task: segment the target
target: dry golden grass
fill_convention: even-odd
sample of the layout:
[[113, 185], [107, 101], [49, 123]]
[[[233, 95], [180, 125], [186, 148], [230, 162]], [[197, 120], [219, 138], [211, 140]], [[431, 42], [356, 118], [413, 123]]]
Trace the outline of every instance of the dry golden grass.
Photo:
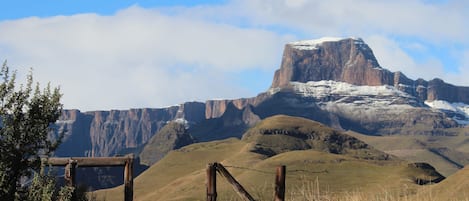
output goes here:
[[[448, 182], [429, 186], [421, 186], [414, 183], [415, 179], [434, 179], [434, 175], [427, 171], [411, 166], [406, 162], [392, 158], [388, 160], [368, 160], [352, 155], [341, 155], [311, 150], [286, 151], [271, 157], [251, 151], [262, 141], [248, 137], [244, 140], [232, 139], [193, 144], [171, 152], [161, 160], [136, 178], [134, 182], [134, 200], [138, 201], [205, 200], [205, 181], [207, 164], [213, 162], [221, 162], [243, 186], [258, 200], [273, 200], [273, 187], [276, 166], [287, 165], [286, 184], [287, 200], [294, 201], [352, 201], [365, 200], [388, 201], [427, 201], [466, 200], [464, 190], [469, 188], [460, 177], [469, 177], [469, 171], [464, 171], [453, 179], [448, 178]], [[326, 133], [333, 130], [316, 123], [304, 123], [303, 119], [288, 119], [285, 115], [263, 124], [259, 124], [256, 128], [264, 126], [285, 129], [302, 129], [308, 132], [313, 129]], [[217, 184], [218, 200], [240, 200], [229, 184], [221, 177], [217, 177]], [[123, 187], [119, 187], [111, 189], [96, 191], [97, 198], [110, 201], [123, 200]], [[418, 141], [399, 143], [401, 150], [413, 145]], [[376, 145], [389, 146], [380, 139], [369, 138], [376, 141]], [[301, 122], [297, 128], [291, 126]], [[402, 141], [396, 140], [390, 143], [397, 143]], [[461, 143], [462, 151], [465, 146]], [[289, 140], [281, 142], [289, 143]]]
[[[225, 165], [240, 183], [259, 200], [271, 200], [273, 193], [272, 185], [275, 177], [274, 172], [276, 167], [280, 165], [287, 165], [287, 192], [290, 200], [316, 200], [320, 198], [324, 200], [341, 200], [340, 197], [347, 196], [361, 197], [388, 189], [389, 192], [401, 191], [403, 186], [409, 192], [416, 192], [420, 186], [413, 183], [412, 177], [423, 173], [411, 168], [399, 161], [371, 161], [356, 159], [352, 157], [308, 150], [304, 151], [294, 151], [281, 154], [269, 158], [249, 151], [253, 145], [236, 139], [199, 144], [195, 144], [173, 152], [135, 179], [134, 188], [135, 201], [152, 200], [204, 200], [205, 192], [205, 168], [208, 163], [218, 161]], [[218, 184], [219, 200], [236, 200], [237, 196], [226, 181], [219, 177]], [[98, 199], [115, 200], [122, 200], [123, 194], [122, 186], [112, 189], [97, 191]], [[311, 189], [327, 193], [317, 195]], [[317, 181], [321, 184], [317, 186], [311, 185]], [[391, 192], [384, 195], [389, 197]]]

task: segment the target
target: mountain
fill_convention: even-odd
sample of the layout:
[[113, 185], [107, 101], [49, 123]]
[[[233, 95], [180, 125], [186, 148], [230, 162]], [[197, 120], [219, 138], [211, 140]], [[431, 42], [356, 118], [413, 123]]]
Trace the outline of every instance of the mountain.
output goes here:
[[[286, 44], [280, 68], [276, 71], [270, 88], [254, 97], [229, 100], [209, 100], [204, 103], [196, 102], [189, 102], [165, 108], [152, 109], [148, 108], [140, 109], [83, 112], [76, 110], [65, 110], [56, 125], [60, 129], [67, 130], [63, 145], [56, 152], [56, 156], [111, 156], [132, 153], [139, 155], [145, 146], [160, 145], [170, 145], [174, 148], [181, 147], [174, 142], [191, 135], [194, 141], [205, 142], [233, 137], [241, 139], [246, 130], [258, 124], [261, 120], [277, 115], [285, 115], [301, 117], [319, 122], [337, 130], [354, 132], [371, 136], [434, 136], [430, 140], [449, 138], [455, 135], [454, 129], [462, 128], [469, 124], [469, 87], [454, 86], [436, 78], [428, 81], [422, 79], [412, 80], [400, 72], [392, 72], [380, 66], [370, 47], [361, 38], [322, 38], [322, 39], [293, 42]], [[460, 153], [467, 154], [466, 149], [454, 150], [443, 145], [436, 147], [428, 147], [429, 151], [443, 161], [453, 164], [455, 168], [447, 170], [448, 175], [468, 162], [464, 160], [453, 160], [461, 157]], [[160, 132], [164, 127], [174, 121], [183, 122], [188, 126], [184, 135], [175, 135], [165, 132]], [[149, 160], [150, 164], [164, 155], [168, 149], [143, 154], [149, 156], [154, 155], [159, 157]], [[449, 148], [445, 151], [433, 151], [441, 148]], [[457, 134], [464, 142], [466, 136]]]
[[360, 86], [380, 86], [387, 85], [393, 87], [417, 98], [422, 102], [426, 101], [443, 100], [450, 102], [458, 102], [469, 104], [469, 87], [460, 87], [449, 84], [440, 79], [435, 79], [428, 81], [422, 79], [414, 80], [409, 79], [402, 72], [391, 72], [385, 69], [380, 66], [371, 49], [361, 38], [322, 38], [320, 39], [294, 42], [286, 44], [280, 69], [275, 72], [272, 88], [282, 88], [287, 87], [292, 82], [306, 83], [310, 81], [315, 81], [330, 80], [347, 83]]

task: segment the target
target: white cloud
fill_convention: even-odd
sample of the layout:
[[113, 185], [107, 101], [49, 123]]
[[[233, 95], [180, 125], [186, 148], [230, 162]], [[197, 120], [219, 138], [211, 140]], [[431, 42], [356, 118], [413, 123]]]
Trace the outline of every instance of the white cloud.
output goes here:
[[358, 0], [354, 1], [338, 0], [331, 0], [327, 1], [315, 0], [307, 1], [298, 6], [289, 6], [291, 1], [277, 0], [270, 1], [256, 0], [242, 0], [238, 1], [239, 6], [245, 8], [245, 12], [255, 23], [266, 24], [276, 24], [303, 30], [309, 33], [320, 35], [328, 34], [341, 35], [376, 33], [395, 34], [421, 37], [426, 40], [430, 40], [436, 42], [446, 41], [457, 42], [463, 41], [468, 44], [469, 27], [466, 25], [469, 14], [467, 10], [469, 3], [462, 1], [451, 1], [445, 4], [430, 4], [424, 1], [414, 0], [379, 1], [371, 0]]
[[[449, 83], [462, 86], [469, 86], [469, 80], [466, 78], [469, 77], [469, 51], [460, 54], [461, 61], [461, 65], [458, 69], [458, 72], [453, 72], [445, 70], [445, 69], [439, 58], [431, 57], [419, 62], [407, 54], [399, 44], [398, 42], [382, 36], [371, 36], [365, 39], [366, 41], [372, 49], [380, 64], [382, 66], [392, 71], [400, 71], [413, 79], [423, 78], [429, 80], [436, 78], [442, 79]], [[423, 49], [418, 44], [415, 48], [419, 50]], [[410, 44], [411, 46], [415, 46], [415, 44]]]
[[[8, 59], [10, 65], [26, 73], [29, 67], [34, 67], [36, 80], [49, 81], [63, 88], [65, 107], [86, 110], [138, 107], [158, 107], [180, 103], [190, 100], [203, 100], [222, 97], [232, 98], [253, 95], [252, 89], [242, 88], [230, 75], [254, 69], [273, 72], [279, 65], [284, 44], [298, 38], [310, 39], [326, 36], [362, 36], [374, 51], [381, 65], [393, 71], [401, 71], [413, 79], [420, 77], [427, 79], [439, 77], [456, 84], [467, 84], [468, 75], [469, 29], [467, 25], [469, 2], [456, 0], [438, 4], [417, 0], [376, 1], [372, 0], [359, 0], [355, 1], [337, 0], [324, 1], [316, 0], [275, 0], [271, 1], [255, 0], [234, 0], [222, 5], [148, 9], [135, 6], [122, 10], [111, 16], [103, 16], [95, 14], [85, 14], [44, 18], [30, 18], [0, 22], [0, 59]], [[453, 62], [463, 64], [458, 74], [448, 72], [443, 65], [445, 58], [432, 55], [418, 61], [403, 49], [432, 53], [434, 47], [445, 48], [449, 51], [466, 51], [465, 56], [454, 57], [461, 60]], [[272, 80], [266, 80], [267, 85]]]
[[212, 23], [196, 18], [181, 17], [177, 15], [165, 15], [156, 10], [145, 9], [134, 6], [119, 12], [112, 16], [101, 16], [94, 14], [40, 18], [35, 17], [0, 23], [0, 52], [3, 59], [8, 59], [11, 66], [18, 68], [20, 72], [28, 72], [25, 68], [34, 67], [36, 80], [49, 81], [56, 85], [61, 85], [64, 95], [64, 103], [67, 108], [77, 108], [85, 110], [138, 107], [158, 107], [184, 102], [191, 99], [204, 101], [214, 96], [231, 98], [245, 96], [247, 90], [238, 87], [229, 82], [229, 73], [257, 68], [273, 70], [278, 67], [279, 59], [283, 45], [288, 39], [275, 33], [259, 29], [240, 28], [232, 25]]
[[401, 71], [412, 79], [423, 78], [429, 80], [438, 77], [443, 78], [440, 76], [444, 74], [444, 69], [442, 64], [436, 58], [432, 58], [428, 59], [423, 62], [419, 63], [417, 62], [405, 52], [398, 42], [382, 36], [375, 35], [365, 38], [365, 41], [370, 47], [373, 51], [377, 59], [381, 66], [388, 69], [392, 71]]
[[[288, 27], [293, 30], [299, 30], [303, 31], [302, 35], [313, 37], [334, 36], [354, 36], [363, 37], [370, 45], [374, 51], [379, 62], [385, 67], [395, 71], [401, 71], [412, 78], [420, 78], [431, 79], [438, 77], [457, 84], [467, 84], [467, 77], [462, 74], [454, 74], [451, 66], [446, 66], [442, 64], [455, 63], [462, 63], [463, 57], [454, 57], [448, 58], [449, 52], [469, 50], [469, 29], [467, 25], [469, 1], [452, 0], [443, 2], [431, 2], [419, 0], [403, 0], [389, 1], [359, 0], [355, 1], [337, 0], [323, 1], [319, 0], [299, 1], [295, 5], [295, 1], [281, 0], [266, 1], [260, 0], [240, 0], [236, 2], [237, 6], [244, 8], [244, 12], [254, 24]], [[427, 54], [426, 58], [418, 59], [404, 49]], [[447, 55], [440, 55], [434, 48], [442, 49]], [[457, 60], [448, 62], [449, 58]]]
[[462, 60], [458, 69], [458, 72], [454, 73], [450, 73], [448, 76], [448, 80], [450, 83], [454, 83], [463, 86], [469, 86], [469, 50], [465, 50], [467, 51], [461, 53], [460, 56], [462, 59]]

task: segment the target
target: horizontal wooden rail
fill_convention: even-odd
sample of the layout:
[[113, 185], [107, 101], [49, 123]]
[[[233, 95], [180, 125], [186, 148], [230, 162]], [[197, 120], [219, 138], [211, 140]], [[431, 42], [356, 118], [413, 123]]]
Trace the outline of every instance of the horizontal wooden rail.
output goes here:
[[41, 161], [43, 165], [60, 166], [65, 166], [65, 178], [67, 185], [75, 187], [76, 183], [76, 175], [75, 175], [77, 167], [101, 167], [120, 166], [124, 166], [124, 201], [133, 201], [133, 156], [127, 156], [125, 157], [65, 157], [43, 158]]
[[71, 162], [75, 162], [78, 166], [83, 167], [93, 167], [114, 166], [125, 166], [125, 164], [131, 160], [131, 157], [53, 157], [55, 158], [51, 158], [43, 159], [43, 163], [46, 164], [53, 166], [65, 166]]

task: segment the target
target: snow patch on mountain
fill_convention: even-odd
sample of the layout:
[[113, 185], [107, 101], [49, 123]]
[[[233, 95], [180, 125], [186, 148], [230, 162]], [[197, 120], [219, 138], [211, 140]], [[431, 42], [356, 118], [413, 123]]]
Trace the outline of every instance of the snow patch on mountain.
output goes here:
[[291, 82], [294, 92], [299, 95], [305, 97], [311, 97], [316, 99], [316, 104], [324, 109], [329, 110], [333, 107], [349, 108], [350, 111], [359, 109], [362, 110], [384, 110], [407, 109], [413, 108], [418, 102], [416, 98], [391, 86], [386, 85], [380, 86], [361, 86], [353, 85], [348, 83], [329, 80], [325, 80], [321, 81], [311, 81], [306, 83], [296, 82]]
[[[377, 118], [376, 114], [383, 114], [397, 116], [407, 111], [412, 110], [421, 105], [416, 98], [391, 86], [360, 86], [347, 83], [328, 80], [321, 81], [310, 81], [306, 83], [296, 82], [290, 82], [293, 92], [300, 96], [307, 98], [312, 98], [314, 104], [327, 111], [349, 117], [357, 117], [370, 120]], [[269, 93], [274, 93], [278, 90], [272, 89]]]
[[425, 101], [425, 104], [430, 107], [435, 109], [452, 112], [454, 113], [453, 119], [460, 124], [467, 125], [469, 125], [469, 105], [462, 103], [452, 103], [442, 100], [435, 100], [433, 101]]
[[383, 97], [387, 96], [409, 98], [413, 98], [413, 96], [399, 90], [392, 86], [387, 85], [379, 86], [358, 86], [343, 82], [339, 82], [331, 80], [325, 80], [321, 81], [311, 81], [306, 83], [294, 82], [290, 82], [294, 88], [295, 92], [303, 96], [308, 97], [324, 97], [332, 95], [351, 96], [378, 96]]
[[350, 38], [330, 37], [325, 37], [321, 38], [313, 40], [304, 40], [287, 43], [290, 45], [294, 48], [296, 49], [303, 50], [311, 50], [318, 49], [318, 48], [322, 43], [327, 42], [335, 42], [348, 39], [353, 39], [355, 44], [364, 44], [363, 40], [359, 38], [352, 37]]

